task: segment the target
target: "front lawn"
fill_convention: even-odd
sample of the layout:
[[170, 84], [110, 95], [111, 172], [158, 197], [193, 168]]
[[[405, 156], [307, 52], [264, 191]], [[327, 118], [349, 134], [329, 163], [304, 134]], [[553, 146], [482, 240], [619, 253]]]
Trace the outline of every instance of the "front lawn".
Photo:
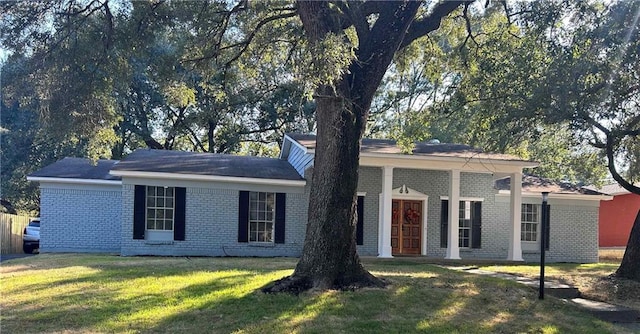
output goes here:
[[[559, 263], [547, 264], [545, 267], [545, 278], [551, 280], [556, 280], [577, 287], [580, 291], [583, 297], [629, 307], [640, 310], [640, 282], [619, 278], [612, 276], [620, 265], [620, 261], [615, 262], [614, 261], [586, 264]], [[523, 264], [519, 265], [503, 265], [481, 266], [481, 269], [498, 272], [509, 273], [535, 278], [539, 277], [540, 268], [538, 264]]]
[[77, 332], [85, 333], [104, 332], [133, 333], [142, 332], [235, 333], [370, 333], [374, 332], [397, 333], [409, 332], [456, 333], [534, 332], [539, 333], [598, 333], [617, 332], [619, 328], [596, 319], [561, 301], [551, 298], [541, 301], [537, 300], [537, 292], [512, 282], [448, 270], [417, 261], [393, 260], [366, 260], [367, 268], [392, 283], [388, 289], [369, 289], [352, 292], [305, 293], [299, 296], [262, 294], [258, 289], [271, 281], [291, 273], [296, 259], [122, 257], [101, 255], [43, 254], [34, 257], [8, 261], [0, 266], [1, 296], [0, 330], [4, 333]]

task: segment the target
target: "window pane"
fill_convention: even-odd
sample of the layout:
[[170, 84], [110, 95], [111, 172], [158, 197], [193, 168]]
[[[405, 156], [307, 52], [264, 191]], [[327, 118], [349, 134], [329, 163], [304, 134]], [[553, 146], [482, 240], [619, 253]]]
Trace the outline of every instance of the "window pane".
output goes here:
[[272, 236], [271, 225], [267, 225], [267, 222], [272, 222], [274, 217], [274, 208], [275, 194], [273, 193], [259, 192], [250, 192], [249, 200], [249, 230], [250, 232], [249, 241], [266, 242], [272, 241]]
[[273, 223], [267, 223], [266, 226], [266, 241], [272, 242], [273, 240]]

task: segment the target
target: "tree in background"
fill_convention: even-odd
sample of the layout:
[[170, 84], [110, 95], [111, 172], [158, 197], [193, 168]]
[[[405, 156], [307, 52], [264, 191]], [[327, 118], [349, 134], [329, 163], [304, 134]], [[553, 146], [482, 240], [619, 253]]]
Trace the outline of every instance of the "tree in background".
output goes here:
[[[15, 78], [3, 85], [3, 107], [12, 112], [29, 112], [38, 117], [37, 147], [50, 147], [43, 156], [58, 158], [76, 149], [81, 155], [106, 156], [112, 150], [118, 156], [138, 146], [224, 152], [238, 150], [242, 141], [268, 142], [287, 129], [317, 129], [316, 161], [312, 175], [308, 225], [303, 254], [293, 274], [269, 288], [273, 291], [384, 285], [363, 268], [355, 251], [355, 200], [360, 142], [370, 118], [370, 109], [410, 114], [389, 130], [399, 136], [436, 136], [530, 157], [549, 155], [549, 150], [562, 156], [546, 173], [571, 177], [570, 170], [585, 177], [589, 173], [563, 167], [569, 163], [593, 171], [603, 151], [611, 174], [624, 187], [638, 193], [632, 182], [638, 169], [638, 39], [638, 2], [584, 2], [560, 1], [496, 3], [475, 13], [472, 1], [318, 2], [314, 1], [282, 2], [140, 2], [95, 0], [77, 1], [1, 3], [4, 17], [0, 26], [2, 46], [14, 52], [6, 63], [16, 67]], [[390, 65], [392, 70], [379, 96], [383, 96], [381, 104], [375, 97]], [[587, 143], [601, 152], [582, 147], [567, 151], [566, 146]], [[314, 90], [314, 105], [304, 93]], [[16, 129], [25, 124], [10, 116]], [[430, 32], [442, 32], [438, 37], [425, 38]], [[38, 157], [38, 167], [51, 161]], [[540, 142], [556, 143], [540, 150]], [[455, 12], [451, 21], [443, 19]]]
[[[423, 40], [424, 47], [398, 54], [395, 68], [387, 76], [386, 89], [381, 92], [377, 106], [388, 119], [381, 123], [390, 127], [373, 127], [388, 132], [406, 142], [431, 138], [479, 146], [491, 151], [510, 153], [543, 162], [534, 172], [555, 179], [596, 183], [603, 179], [607, 170], [620, 185], [634, 193], [640, 193], [634, 184], [638, 179], [638, 141], [640, 133], [640, 99], [640, 35], [638, 27], [640, 5], [639, 1], [600, 2], [539, 1], [535, 2], [503, 3], [501, 7], [488, 8], [482, 15], [473, 15], [465, 9], [462, 14], [446, 20], [434, 41]], [[640, 226], [636, 223], [632, 231], [625, 256], [617, 275], [640, 280]], [[466, 25], [466, 33], [459, 29]]]
[[[2, 187], [4, 196], [28, 211], [37, 209], [37, 188], [24, 180], [27, 174], [66, 156], [98, 158], [120, 158], [138, 147], [230, 153], [238, 151], [246, 141], [274, 147], [286, 131], [308, 131], [313, 128], [313, 103], [293, 70], [295, 59], [302, 54], [297, 48], [302, 37], [299, 22], [295, 20], [295, 10], [288, 3], [276, 8], [271, 4], [217, 1], [195, 2], [133, 2], [123, 1], [4, 2], [0, 4], [3, 19], [0, 25], [2, 47], [11, 53], [4, 63], [2, 81], [3, 124]], [[26, 130], [33, 132], [29, 139], [19, 140]], [[29, 122], [12, 122], [26, 117], [32, 118]]]
[[416, 141], [435, 139], [445, 142], [462, 143], [493, 152], [507, 153], [541, 162], [541, 166], [530, 172], [552, 179], [596, 184], [605, 178], [604, 155], [575, 136], [568, 120], [556, 123], [543, 122], [544, 106], [538, 102], [535, 82], [545, 81], [545, 69], [552, 57], [545, 41], [540, 41], [539, 36], [512, 22], [502, 6], [492, 6], [481, 13], [468, 10], [460, 10], [444, 20], [441, 29], [399, 53], [386, 77], [373, 105], [374, 113], [379, 116], [370, 128], [371, 135], [395, 138], [401, 143], [411, 144]]

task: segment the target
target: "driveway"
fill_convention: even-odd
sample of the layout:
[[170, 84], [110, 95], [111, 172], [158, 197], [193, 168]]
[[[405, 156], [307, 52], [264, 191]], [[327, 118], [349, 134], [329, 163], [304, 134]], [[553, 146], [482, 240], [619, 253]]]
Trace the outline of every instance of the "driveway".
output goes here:
[[0, 262], [5, 262], [3, 261], [14, 259], [28, 257], [38, 255], [36, 254], [23, 254], [19, 253], [17, 254], [4, 254], [0, 255]]

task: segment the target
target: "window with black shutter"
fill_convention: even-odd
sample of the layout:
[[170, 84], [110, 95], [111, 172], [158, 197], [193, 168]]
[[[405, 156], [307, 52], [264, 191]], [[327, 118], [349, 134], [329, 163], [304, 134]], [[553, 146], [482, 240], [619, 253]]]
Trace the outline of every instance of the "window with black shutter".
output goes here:
[[185, 240], [186, 208], [186, 189], [181, 187], [146, 186], [137, 184], [134, 188], [134, 214], [133, 239], [162, 240]]
[[[467, 201], [461, 200], [459, 206], [458, 237], [458, 245], [462, 248], [481, 248], [482, 224], [482, 201]], [[448, 209], [448, 200], [441, 200], [441, 207], [440, 241], [440, 248], [446, 248], [448, 245], [448, 226], [449, 222]]]
[[363, 235], [364, 213], [364, 196], [358, 196], [357, 203], [357, 212], [356, 235], [356, 239], [357, 245], [363, 245], [363, 239], [364, 233]]
[[286, 219], [286, 193], [258, 192], [240, 191], [239, 201], [238, 224], [238, 242], [275, 243], [285, 243]]

